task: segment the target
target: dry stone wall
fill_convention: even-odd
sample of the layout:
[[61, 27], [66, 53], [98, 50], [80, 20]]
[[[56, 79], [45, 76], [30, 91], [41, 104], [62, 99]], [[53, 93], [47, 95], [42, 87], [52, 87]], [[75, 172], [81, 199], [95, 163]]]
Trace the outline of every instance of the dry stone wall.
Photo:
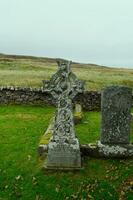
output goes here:
[[51, 95], [46, 92], [44, 92], [43, 88], [28, 88], [10, 87], [1, 87], [0, 90], [0, 104], [19, 104], [36, 105], [55, 105], [55, 101], [54, 100], [51, 96]]
[[86, 110], [90, 111], [95, 110], [100, 110], [101, 108], [101, 93], [96, 91], [86, 91], [82, 94], [78, 94], [74, 100], [76, 102], [81, 104], [83, 109]]
[[[55, 100], [50, 94], [45, 91], [44, 91], [43, 87], [39, 88], [29, 88], [11, 87], [0, 87], [0, 104], [6, 104], [4, 105], [13, 104], [17, 104], [36, 105], [43, 105], [41, 106], [49, 105], [53, 105], [53, 107], [56, 103]], [[87, 111], [96, 110], [100, 110], [101, 104], [101, 93], [96, 91], [86, 91], [82, 94], [79, 94], [75, 97], [74, 102], [80, 103], [82, 106], [84, 110], [89, 110]]]

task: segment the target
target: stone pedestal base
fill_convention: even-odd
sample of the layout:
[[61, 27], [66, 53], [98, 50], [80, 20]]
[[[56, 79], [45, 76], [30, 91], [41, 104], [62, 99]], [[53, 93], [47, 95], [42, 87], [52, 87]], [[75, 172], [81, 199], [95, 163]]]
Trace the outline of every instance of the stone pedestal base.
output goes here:
[[75, 143], [73, 144], [64, 143], [62, 144], [51, 141], [50, 142], [48, 145], [48, 153], [46, 163], [44, 167], [48, 169], [57, 169], [66, 170], [80, 169], [81, 167], [81, 160], [80, 149], [78, 139], [74, 139]]
[[131, 144], [118, 144], [120, 145], [116, 144], [117, 145], [113, 144], [112, 145], [106, 144], [102, 144], [99, 140], [97, 145], [99, 154], [99, 155], [103, 157], [111, 157], [109, 158], [113, 157], [120, 158], [118, 157], [122, 158], [131, 157], [133, 156], [133, 145]]

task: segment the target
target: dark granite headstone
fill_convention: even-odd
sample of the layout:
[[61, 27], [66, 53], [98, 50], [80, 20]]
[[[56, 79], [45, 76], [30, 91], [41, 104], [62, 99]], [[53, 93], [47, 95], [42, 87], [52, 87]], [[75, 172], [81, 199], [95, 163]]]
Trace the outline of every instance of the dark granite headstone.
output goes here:
[[112, 87], [108, 87], [103, 91], [102, 96], [101, 106], [102, 114], [102, 118], [101, 137], [101, 143], [104, 144], [129, 144], [130, 138], [130, 131], [131, 115], [132, 95], [132, 91], [130, 88], [121, 86], [110, 86]]

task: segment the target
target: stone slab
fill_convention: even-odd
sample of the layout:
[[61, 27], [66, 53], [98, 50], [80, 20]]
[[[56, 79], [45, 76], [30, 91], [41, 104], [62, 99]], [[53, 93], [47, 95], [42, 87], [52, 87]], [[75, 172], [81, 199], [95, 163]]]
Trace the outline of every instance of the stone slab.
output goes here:
[[101, 137], [101, 143], [104, 144], [129, 144], [130, 140], [130, 133], [131, 119], [131, 115], [132, 95], [132, 91], [131, 89], [127, 87], [117, 86], [110, 86], [112, 87], [108, 87], [103, 91], [102, 96], [101, 106], [102, 112], [102, 118]]
[[[101, 144], [99, 140], [98, 145], [97, 143], [93, 143], [92, 145], [92, 143], [88, 144], [80, 145], [80, 150], [81, 154], [83, 157], [86, 156], [98, 158], [103, 158], [101, 157], [108, 158], [133, 158], [133, 144], [125, 145], [120, 145], [122, 146], [116, 145], [111, 145], [113, 146], [105, 145]], [[42, 155], [46, 155], [48, 151], [48, 148], [42, 146], [41, 148], [42, 152]], [[46, 169], [46, 164], [45, 167]], [[120, 151], [121, 150], [123, 151]]]
[[75, 138], [76, 142], [75, 144], [68, 144], [66, 143], [60, 144], [56, 142], [50, 142], [48, 145], [48, 152], [46, 166], [48, 168], [81, 168], [81, 157], [80, 152], [79, 143], [77, 139], [76, 140]]
[[110, 158], [126, 158], [133, 157], [133, 144], [128, 144], [114, 145], [102, 144], [99, 140], [98, 143], [98, 148], [99, 156]]

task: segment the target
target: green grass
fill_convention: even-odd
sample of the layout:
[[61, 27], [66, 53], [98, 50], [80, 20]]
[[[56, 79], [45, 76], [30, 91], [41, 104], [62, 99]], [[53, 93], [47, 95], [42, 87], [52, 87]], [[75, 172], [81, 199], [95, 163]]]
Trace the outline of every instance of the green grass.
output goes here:
[[[42, 80], [46, 80], [50, 78], [52, 74], [54, 74], [57, 70], [57, 65], [54, 59], [45, 58], [19, 57], [16, 56], [15, 58], [11, 56], [12, 57], [4, 56], [0, 55], [0, 86], [11, 86], [32, 87], [38, 87], [42, 86]], [[72, 64], [72, 71], [76, 74], [79, 79], [87, 81], [86, 82], [86, 89], [89, 90], [99, 90], [99, 91], [105, 87], [111, 85], [124, 85], [133, 88], [133, 69], [127, 69], [109, 68], [101, 66], [89, 64]]]
[[[53, 107], [13, 106], [1, 106], [0, 109], [0, 200], [62, 200], [69, 199], [86, 200], [90, 199], [99, 200], [119, 200], [120, 198], [128, 200], [132, 200], [133, 176], [133, 160], [129, 159], [125, 160], [108, 159], [84, 158], [83, 163], [85, 168], [76, 172], [50, 172], [42, 169], [43, 162], [37, 155], [37, 147], [41, 136], [48, 126], [50, 118], [52, 117], [55, 110]], [[100, 113], [96, 112], [85, 112], [82, 123], [76, 126], [76, 132], [82, 144], [98, 141], [100, 130]], [[133, 126], [132, 128], [132, 134], [133, 132]]]

